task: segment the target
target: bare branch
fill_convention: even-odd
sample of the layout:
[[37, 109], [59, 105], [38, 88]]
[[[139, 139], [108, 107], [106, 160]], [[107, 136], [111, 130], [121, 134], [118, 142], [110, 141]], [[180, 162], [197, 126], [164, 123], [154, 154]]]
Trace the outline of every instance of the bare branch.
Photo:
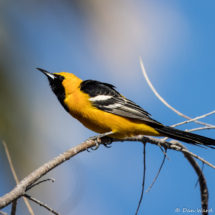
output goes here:
[[15, 215], [16, 213], [17, 200], [18, 199], [14, 200], [12, 204], [11, 215]]
[[[140, 59], [140, 63], [143, 74], [148, 84], [154, 93], [159, 99], [160, 100], [169, 108], [176, 113], [181, 116], [189, 120], [193, 118], [191, 118], [183, 114], [168, 104], [158, 93], [153, 86], [148, 77], [146, 72], [141, 58]], [[212, 125], [198, 121], [195, 121], [195, 123], [207, 126], [212, 126]]]
[[[8, 161], [9, 161], [9, 164], [14, 178], [16, 182], [17, 185], [19, 182], [19, 181], [14, 168], [13, 165], [9, 152], [8, 148], [7, 147], [7, 143], [6, 145], [5, 141], [2, 141], [4, 146]], [[26, 205], [31, 215], [34, 215], [34, 213], [27, 199], [25, 198], [23, 198]], [[16, 204], [15, 203], [14, 201], [14, 208]]]
[[[19, 198], [25, 194], [25, 192], [26, 188], [30, 186], [47, 173], [54, 168], [79, 153], [83, 151], [96, 145], [95, 141], [89, 140], [76, 146], [61, 154], [52, 160], [48, 162], [33, 172], [21, 181], [12, 191], [0, 198], [0, 209], [6, 206], [12, 202], [16, 199]], [[104, 142], [105, 141], [101, 142], [104, 143]]]
[[[67, 160], [83, 151], [87, 150], [87, 149], [95, 146], [96, 145], [94, 140], [88, 140], [66, 151], [37, 169], [21, 181], [12, 191], [0, 198], [0, 209], [6, 206], [12, 202], [16, 199], [24, 195], [26, 188], [33, 184], [40, 178], [51, 170]], [[159, 144], [164, 148], [178, 151], [182, 152], [191, 164], [195, 170], [200, 179], [201, 194], [203, 195], [202, 199], [205, 207], [206, 204], [207, 196], [207, 192], [203, 192], [206, 183], [203, 174], [201, 173], [201, 169], [193, 158], [194, 157], [202, 161], [211, 167], [215, 168], [213, 165], [196, 155], [189, 151], [185, 148], [181, 146], [184, 146], [177, 141], [165, 142], [161, 139], [139, 135], [134, 137], [130, 137], [122, 140], [117, 139], [113, 139], [113, 143], [114, 142], [133, 141], [146, 142], [157, 145]], [[110, 139], [111, 138], [105, 137], [101, 139], [101, 144], [109, 143]], [[200, 168], [200, 173], [198, 172]]]
[[24, 196], [34, 202], [45, 208], [51, 212], [56, 215], [61, 215], [55, 211], [51, 208], [47, 206], [47, 205], [32, 197], [26, 194]]
[[[201, 170], [203, 175], [204, 163], [202, 163], [202, 169]], [[195, 187], [195, 189], [198, 184], [199, 180], [199, 179], [198, 177], [197, 183], [196, 181]]]
[[162, 168], [165, 161], [166, 156], [165, 156], [167, 149], [165, 149], [165, 152], [163, 160], [157, 174], [155, 178], [150, 186], [146, 192], [147, 194], [149, 192], [156, 180]]
[[5, 142], [3, 140], [3, 143], [7, 157], [11, 170], [14, 178], [17, 184], [19, 183], [19, 181], [14, 168], [12, 162], [9, 152], [9, 151]]
[[41, 183], [46, 182], [52, 180], [50, 181], [55, 182], [55, 179], [52, 178], [50, 179], [51, 178], [40, 181], [39, 182], [32, 185], [26, 188], [26, 192], [35, 186], [39, 185]]
[[209, 126], [211, 127], [205, 126], [206, 127], [201, 127], [188, 130], [187, 128], [185, 131], [190, 132], [196, 131], [203, 130], [215, 129], [215, 126]]
[[181, 149], [180, 151], [183, 151], [181, 152], [186, 153], [192, 156], [193, 157], [197, 158], [198, 159], [209, 166], [215, 169], [215, 166], [210, 163], [197, 155], [196, 155], [193, 153], [185, 149]]
[[8, 214], [2, 211], [0, 211], [0, 215], [8, 215]]
[[137, 209], [135, 215], [137, 215], [141, 204], [144, 192], [145, 177], [146, 164], [145, 157], [145, 152], [146, 142], [143, 142], [144, 145], [143, 150], [143, 159], [144, 157], [143, 161], [144, 165], [143, 177], [142, 188], [141, 195]]
[[[215, 113], [215, 110], [211, 112], [206, 114], [192, 119], [179, 123], [176, 124], [171, 126], [171, 127], [175, 127], [181, 125], [195, 121], [198, 119], [200, 119], [208, 116]], [[211, 126], [213, 125], [209, 126], [206, 126], [210, 128], [212, 127], [213, 129], [215, 126]]]
[[160, 148], [162, 152], [169, 161], [171, 161], [169, 157], [168, 156], [167, 157], [166, 150], [164, 151], [159, 143], [158, 145]]

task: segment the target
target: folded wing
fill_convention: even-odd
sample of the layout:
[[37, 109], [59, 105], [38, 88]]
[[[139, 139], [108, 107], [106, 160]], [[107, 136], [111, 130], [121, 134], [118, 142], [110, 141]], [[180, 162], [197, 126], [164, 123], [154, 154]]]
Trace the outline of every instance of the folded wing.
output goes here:
[[129, 100], [116, 91], [114, 86], [109, 84], [96, 81], [92, 80], [87, 80], [82, 82], [79, 89], [90, 96], [89, 100], [91, 101], [93, 106], [101, 110], [117, 115], [129, 118], [138, 119], [143, 121], [153, 126], [154, 127], [163, 127], [163, 125], [155, 120], [151, 118], [149, 113], [133, 102]]

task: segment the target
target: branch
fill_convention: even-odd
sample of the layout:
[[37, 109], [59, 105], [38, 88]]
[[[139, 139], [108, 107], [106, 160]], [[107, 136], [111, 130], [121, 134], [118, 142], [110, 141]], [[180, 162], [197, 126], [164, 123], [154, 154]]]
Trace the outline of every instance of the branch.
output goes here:
[[[154, 93], [158, 98], [161, 102], [163, 102], [166, 106], [179, 115], [187, 119], [191, 120], [192, 118], [189, 117], [183, 114], [168, 104], [158, 93], [153, 86], [148, 77], [146, 72], [141, 58], [140, 59], [140, 63], [143, 74], [148, 84]], [[212, 126], [212, 125], [198, 121], [195, 120], [195, 123], [207, 126], [210, 126], [208, 127]]]
[[[198, 119], [203, 118], [210, 115], [215, 113], [215, 110], [211, 112], [198, 117], [185, 121], [181, 122], [182, 123], [178, 123], [176, 124], [171, 126], [171, 127], [175, 127], [181, 125], [191, 122], [196, 121]], [[209, 128], [214, 128], [215, 126], [211, 125], [212, 126], [206, 126]]]
[[4, 146], [8, 161], [12, 172], [14, 178], [17, 184], [19, 183], [19, 181], [14, 168], [12, 162], [9, 152], [9, 151], [5, 142], [3, 141], [2, 141]]
[[[2, 141], [4, 146], [7, 157], [12, 173], [14, 178], [16, 182], [17, 185], [19, 182], [19, 181], [14, 168], [13, 165], [9, 152], [9, 151], [5, 142], [3, 141]], [[23, 197], [25, 203], [28, 209], [30, 214], [33, 215], [34, 215], [34, 213], [27, 199]], [[12, 208], [12, 212], [15, 211], [16, 211], [16, 202], [13, 202]]]
[[189, 129], [184, 130], [187, 132], [190, 132], [202, 130], [211, 129], [215, 129], [215, 126], [209, 126], [211, 127], [206, 126], [205, 127], [201, 127], [188, 130]]
[[143, 175], [142, 190], [141, 195], [137, 209], [135, 215], [137, 215], [141, 204], [144, 192], [145, 178], [146, 165], [145, 156], [146, 153], [145, 152], [146, 142], [143, 142], [144, 146], [143, 150], [143, 154], [144, 160], [143, 158], [144, 168]]
[[32, 197], [26, 194], [24, 196], [34, 202], [45, 208], [51, 212], [56, 215], [61, 215], [55, 211], [51, 208], [47, 206], [47, 205]]
[[165, 155], [167, 150], [166, 148], [163, 160], [157, 174], [152, 183], [146, 192], [147, 194], [149, 192], [156, 180], [159, 175], [160, 172], [162, 168], [165, 161], [166, 155]]
[[[25, 192], [26, 188], [33, 184], [39, 179], [47, 173], [59, 165], [67, 160], [83, 151], [87, 150], [87, 149], [95, 146], [96, 144], [94, 140], [88, 140], [66, 151], [37, 169], [21, 181], [12, 191], [0, 198], [0, 209], [3, 208], [12, 202], [16, 199], [19, 198], [25, 194]], [[121, 140], [117, 139], [113, 139], [113, 142], [133, 141], [146, 142], [153, 144], [158, 145], [160, 144], [162, 147], [173, 150], [180, 151], [185, 154], [187, 159], [190, 158], [190, 159], [195, 161], [193, 158], [193, 156], [199, 159], [208, 165], [214, 168], [215, 168], [215, 166], [204, 160], [203, 159], [184, 148], [177, 142], [176, 141], [172, 143], [170, 142], [165, 142], [160, 139], [155, 138], [151, 137], [145, 137], [141, 135]], [[201, 184], [205, 182], [204, 181], [205, 179], [199, 174], [199, 168], [201, 174], [201, 170], [197, 163], [196, 161], [194, 166], [193, 162], [190, 162], [199, 177], [201, 176], [202, 178], [200, 181], [200, 187], [206, 187], [202, 185]], [[108, 137], [105, 137], [101, 139], [101, 144], [109, 143], [109, 141], [110, 141]]]
[[[198, 177], [196, 184], [195, 185], [195, 189], [198, 184], [199, 180], [199, 179]], [[201, 170], [203, 174], [204, 164], [204, 163], [202, 163], [202, 169]]]
[[[171, 161], [169, 157], [167, 156], [166, 151], [167, 150], [164, 151], [159, 143], [158, 145], [160, 148], [165, 157], [170, 161]], [[167, 139], [168, 139], [168, 138], [167, 137]], [[166, 140], [165, 139], [165, 141], [166, 141]]]
[[[51, 170], [72, 157], [81, 152], [96, 145], [95, 141], [89, 140], [91, 141], [86, 141], [76, 146], [61, 154], [52, 160], [40, 167], [25, 178], [18, 184], [17, 185], [12, 191], [0, 198], [0, 209], [3, 208], [12, 202], [16, 199], [22, 197], [25, 193], [26, 188], [33, 184], [34, 183], [43, 176]], [[101, 142], [104, 143], [104, 142], [105, 141]]]
[[11, 215], [15, 215], [16, 213], [17, 200], [18, 199], [14, 200], [12, 204]]
[[28, 187], [27, 187], [25, 191], [27, 192], [29, 190], [33, 188], [33, 187], [45, 182], [50, 181], [55, 182], [55, 179], [51, 178], [43, 180], [31, 185]]
[[0, 211], [0, 215], [8, 215], [8, 214], [2, 211]]

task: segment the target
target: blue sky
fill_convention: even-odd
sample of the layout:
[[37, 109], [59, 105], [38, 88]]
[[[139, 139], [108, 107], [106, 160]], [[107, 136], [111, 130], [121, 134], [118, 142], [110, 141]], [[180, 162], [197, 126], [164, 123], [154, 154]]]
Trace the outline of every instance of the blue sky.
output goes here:
[[[167, 0], [161, 1], [112, 1], [96, 1], [92, 0], [84, 1], [36, 1], [28, 2], [23, 0], [19, 2], [7, 0], [0, 2], [0, 17], [1, 63], [6, 68], [5, 73], [8, 85], [16, 98], [27, 106], [22, 119], [16, 110], [16, 106], [5, 111], [8, 116], [13, 113], [12, 122], [18, 127], [23, 127], [19, 134], [24, 140], [16, 143], [16, 138], [11, 134], [4, 135], [0, 130], [1, 137], [7, 141], [19, 178], [23, 178], [35, 169], [64, 151], [82, 142], [95, 134], [85, 128], [77, 121], [68, 115], [61, 106], [48, 86], [48, 80], [34, 68], [38, 67], [53, 72], [67, 71], [72, 73], [84, 80], [91, 79], [107, 82], [116, 86], [120, 93], [132, 100], [152, 114], [153, 118], [168, 126], [185, 120], [160, 103], [147, 84], [142, 74], [138, 57], [141, 56], [150, 80], [156, 89], [165, 100], [179, 111], [191, 117], [200, 116], [215, 109], [214, 90], [215, 68], [214, 64], [215, 46], [215, 15], [214, 11], [215, 5], [214, 1], [173, 1]], [[30, 194], [46, 203], [63, 214], [134, 214], [140, 198], [143, 170], [143, 145], [139, 143], [114, 143], [111, 149], [107, 149], [102, 146], [95, 152], [84, 152], [49, 173], [47, 177], [56, 178], [56, 183], [47, 183], [31, 190]], [[195, 209], [201, 207], [199, 187], [194, 188], [197, 178], [196, 174], [182, 154], [174, 151], [167, 151], [171, 161], [166, 161], [158, 178], [150, 192], [144, 195], [139, 214], [174, 214], [177, 207]], [[163, 158], [163, 154], [158, 147], [147, 144], [146, 149], [146, 178], [145, 189], [148, 188], [156, 175]], [[0, 146], [0, 165], [3, 175], [0, 179], [1, 186], [0, 191], [1, 197], [15, 186], [2, 146]], [[209, 191], [209, 207], [215, 209], [215, 187], [214, 183], [215, 171], [211, 168], [205, 165], [204, 173], [207, 180]], [[214, 150], [201, 148], [185, 144], [187, 148], [215, 165]], [[23, 202], [19, 200], [17, 214], [29, 214]], [[48, 214], [48, 212], [31, 202], [35, 214]], [[214, 130], [198, 131], [198, 134], [215, 138]], [[215, 115], [201, 120], [214, 125]], [[199, 127], [196, 123], [178, 127], [182, 129]], [[7, 98], [2, 98], [4, 102], [7, 108]], [[17, 154], [15, 148], [21, 150]], [[7, 206], [6, 213], [11, 210]]]

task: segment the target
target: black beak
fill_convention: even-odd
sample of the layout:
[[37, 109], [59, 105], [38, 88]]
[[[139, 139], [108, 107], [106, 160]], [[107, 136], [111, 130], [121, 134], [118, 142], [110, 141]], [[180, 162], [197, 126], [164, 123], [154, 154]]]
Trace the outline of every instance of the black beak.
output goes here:
[[47, 71], [40, 68], [36, 68], [39, 70], [43, 73], [49, 78], [53, 79], [54, 80], [55, 79], [55, 75]]

